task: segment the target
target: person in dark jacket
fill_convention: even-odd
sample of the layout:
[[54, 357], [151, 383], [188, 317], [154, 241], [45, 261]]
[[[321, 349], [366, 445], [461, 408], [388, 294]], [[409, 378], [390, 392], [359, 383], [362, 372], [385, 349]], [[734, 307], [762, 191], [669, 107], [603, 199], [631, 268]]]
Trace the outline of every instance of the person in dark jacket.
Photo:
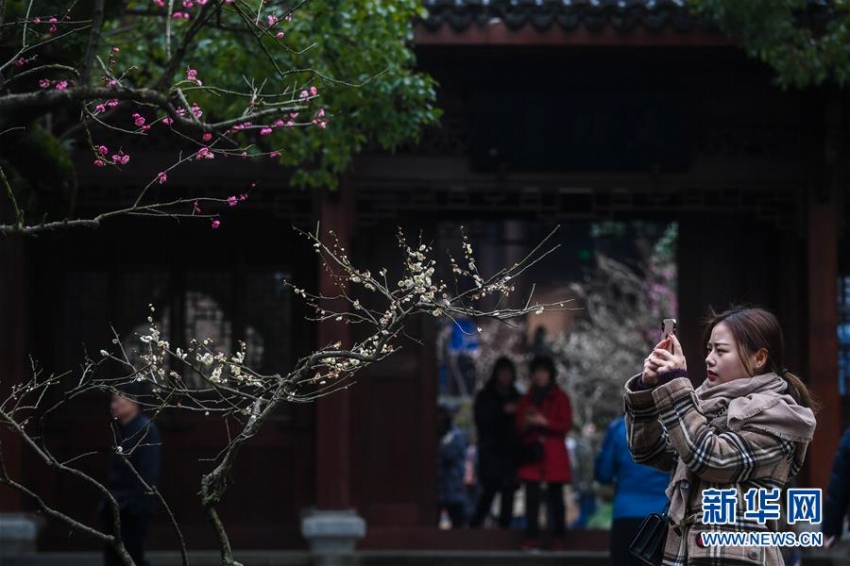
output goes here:
[[500, 511], [498, 521], [500, 528], [509, 528], [512, 518], [514, 494], [517, 487], [517, 457], [518, 439], [514, 422], [519, 394], [515, 387], [516, 370], [511, 360], [506, 357], [500, 357], [495, 363], [490, 379], [476, 397], [474, 408], [474, 414], [478, 435], [478, 467], [479, 479], [482, 489], [470, 522], [471, 527], [480, 528], [491, 507], [496, 494], [500, 495]]
[[850, 506], [850, 427], [844, 432], [835, 455], [830, 479], [824, 503], [822, 529], [825, 539], [825, 545], [828, 549], [841, 537], [844, 527], [844, 521], [848, 513], [848, 506]]
[[641, 523], [649, 513], [661, 513], [667, 502], [666, 489], [669, 482], [669, 474], [634, 462], [628, 445], [625, 418], [621, 415], [609, 425], [601, 448], [595, 459], [595, 479], [601, 484], [615, 486], [610, 537], [611, 564], [618, 566], [641, 566], [643, 563], [629, 553], [629, 547], [634, 538]]
[[556, 384], [556, 370], [552, 358], [538, 357], [532, 361], [530, 368], [532, 386], [519, 402], [515, 419], [520, 435], [520, 452], [522, 461], [517, 478], [525, 484], [527, 536], [521, 547], [526, 550], [536, 550], [540, 548], [539, 509], [541, 501], [541, 481], [547, 484], [546, 505], [553, 537], [552, 542], [553, 549], [562, 548], [566, 528], [565, 521], [564, 484], [572, 481], [570, 461], [566, 445], [566, 436], [572, 426], [572, 411], [569, 396]]
[[467, 517], [466, 512], [467, 496], [464, 481], [467, 445], [466, 435], [460, 429], [454, 426], [451, 412], [449, 408], [440, 405], [437, 412], [438, 458], [437, 480], [438, 494], [438, 509], [447, 511], [453, 528], [461, 528], [465, 526]]
[[[145, 486], [155, 487], [159, 482], [161, 466], [161, 436], [156, 424], [143, 414], [133, 394], [138, 392], [129, 390], [112, 396], [111, 407], [116, 445], [109, 462], [107, 487], [118, 503], [121, 535], [124, 546], [137, 565], [146, 565], [143, 544], [148, 521], [155, 508], [155, 498]], [[111, 546], [106, 546], [104, 558], [106, 566], [121, 565], [123, 561]], [[110, 505], [104, 504], [102, 514], [107, 528], [111, 533], [114, 524]]]

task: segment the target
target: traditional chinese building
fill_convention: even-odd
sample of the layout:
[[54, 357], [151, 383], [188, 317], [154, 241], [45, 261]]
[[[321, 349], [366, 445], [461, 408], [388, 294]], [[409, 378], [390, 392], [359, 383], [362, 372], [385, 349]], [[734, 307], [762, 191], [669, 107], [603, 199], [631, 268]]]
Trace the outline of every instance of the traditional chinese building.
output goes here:
[[[307, 324], [303, 306], [280, 288], [284, 277], [313, 287], [328, 285], [307, 244], [292, 235], [291, 225], [332, 227], [356, 258], [390, 264], [395, 256], [390, 235], [398, 225], [437, 236], [444, 226], [479, 221], [495, 226], [497, 243], [527, 245], [540, 225], [607, 220], [676, 220], [679, 224], [679, 321], [686, 352], [700, 353], [700, 320], [708, 307], [753, 301], [775, 311], [785, 325], [790, 367], [803, 375], [824, 406], [800, 485], [825, 487], [832, 456], [847, 417], [845, 389], [839, 387], [839, 323], [850, 323], [850, 269], [847, 234], [847, 103], [833, 90], [783, 91], [773, 85], [771, 73], [672, 0], [527, 2], [428, 0], [431, 16], [415, 27], [419, 66], [439, 80], [443, 122], [417, 145], [395, 155], [371, 154], [361, 157], [337, 194], [301, 193], [288, 188], [277, 167], [245, 170], [220, 161], [172, 178], [186, 192], [211, 185], [223, 196], [249, 178], [262, 189], [215, 234], [205, 227], [167, 222], [120, 221], [90, 232], [0, 241], [0, 338], [3, 374], [0, 391], [27, 374], [29, 352], [51, 371], [75, 366], [85, 350], [110, 339], [109, 323], [128, 330], [144, 322], [146, 302], [152, 301], [172, 329], [213, 329], [224, 340], [246, 339], [262, 351], [261, 372], [284, 366], [315, 345], [351, 337], [337, 326]], [[304, 508], [355, 509], [369, 527], [360, 548], [513, 548], [520, 539], [487, 532], [449, 532], [437, 530], [435, 468], [436, 326], [424, 319], [412, 331], [423, 340], [361, 376], [355, 387], [312, 404], [288, 406], [243, 453], [222, 512], [236, 548], [301, 548], [300, 514]], [[161, 421], [165, 447], [163, 491], [172, 501], [192, 547], [211, 546], [212, 536], [187, 477], [196, 477], [225, 434], [199, 417], [170, 415]], [[70, 480], [47, 473], [14, 436], [2, 436], [8, 471], [32, 478], [45, 497], [79, 516], [94, 516], [93, 494]], [[67, 454], [105, 448], [106, 400], [92, 397], [50, 431]], [[134, 195], [137, 181], [98, 174], [85, 178], [84, 206], [101, 206]], [[45, 549], [91, 548], [92, 542], [51, 523], [39, 543]], [[0, 489], [0, 511], [30, 511], [33, 504], [7, 489]], [[138, 164], [140, 179], [156, 172], [157, 148], [149, 148], [147, 162]], [[170, 546], [164, 516], [153, 527], [156, 545]], [[604, 537], [570, 538], [575, 547], [604, 544]], [[702, 359], [688, 359], [696, 381], [702, 379]], [[83, 463], [94, 474], [105, 465], [101, 456]]]

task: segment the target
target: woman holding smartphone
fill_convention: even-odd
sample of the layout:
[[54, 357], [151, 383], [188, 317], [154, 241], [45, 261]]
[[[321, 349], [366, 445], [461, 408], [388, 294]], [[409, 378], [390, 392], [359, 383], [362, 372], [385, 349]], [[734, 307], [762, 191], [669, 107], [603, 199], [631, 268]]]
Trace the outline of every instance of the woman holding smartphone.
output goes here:
[[[628, 443], [636, 462], [673, 472], [667, 494], [670, 499], [669, 515], [672, 526], [668, 531], [663, 558], [663, 565], [740, 564], [772, 566], [784, 564], [778, 547], [747, 546], [705, 547], [701, 534], [707, 531], [777, 531], [776, 520], [761, 521], [745, 516], [745, 494], [752, 488], [781, 489], [801, 468], [816, 425], [811, 395], [801, 380], [784, 366], [784, 338], [776, 316], [760, 308], [735, 308], [709, 317], [704, 338], [707, 379], [695, 390], [688, 378], [687, 363], [675, 333], [658, 343], [645, 360], [643, 372], [627, 381], [625, 394]], [[703, 490], [736, 488], [734, 521], [730, 524], [703, 524]]]

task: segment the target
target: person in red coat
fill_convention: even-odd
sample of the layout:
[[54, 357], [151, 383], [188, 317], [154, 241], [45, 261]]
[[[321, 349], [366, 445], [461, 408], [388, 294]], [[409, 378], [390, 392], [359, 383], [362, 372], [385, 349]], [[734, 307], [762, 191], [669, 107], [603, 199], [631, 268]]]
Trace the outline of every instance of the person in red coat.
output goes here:
[[530, 367], [532, 386], [519, 402], [515, 418], [521, 441], [520, 457], [521, 463], [517, 477], [524, 484], [527, 531], [523, 548], [529, 550], [540, 549], [539, 511], [541, 500], [541, 483], [546, 482], [546, 502], [548, 522], [553, 534], [552, 544], [554, 548], [562, 548], [565, 528], [564, 484], [571, 481], [571, 468], [565, 440], [572, 423], [572, 411], [569, 396], [555, 383], [556, 371], [552, 358], [536, 356]]

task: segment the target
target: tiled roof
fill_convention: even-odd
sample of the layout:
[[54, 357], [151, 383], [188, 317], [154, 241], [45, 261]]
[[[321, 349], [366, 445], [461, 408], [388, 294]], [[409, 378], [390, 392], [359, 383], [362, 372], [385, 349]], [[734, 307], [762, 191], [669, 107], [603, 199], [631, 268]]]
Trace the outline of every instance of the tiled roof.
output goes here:
[[502, 20], [509, 29], [516, 30], [528, 25], [544, 30], [556, 25], [568, 32], [582, 25], [592, 31], [601, 31], [610, 26], [619, 32], [627, 32], [637, 28], [660, 30], [668, 28], [682, 32], [698, 29], [714, 29], [704, 19], [690, 14], [685, 6], [685, 0], [422, 0], [430, 15], [422, 22], [428, 29], [434, 31], [446, 24], [457, 31], [462, 31], [473, 25], [483, 25], [495, 19]]

